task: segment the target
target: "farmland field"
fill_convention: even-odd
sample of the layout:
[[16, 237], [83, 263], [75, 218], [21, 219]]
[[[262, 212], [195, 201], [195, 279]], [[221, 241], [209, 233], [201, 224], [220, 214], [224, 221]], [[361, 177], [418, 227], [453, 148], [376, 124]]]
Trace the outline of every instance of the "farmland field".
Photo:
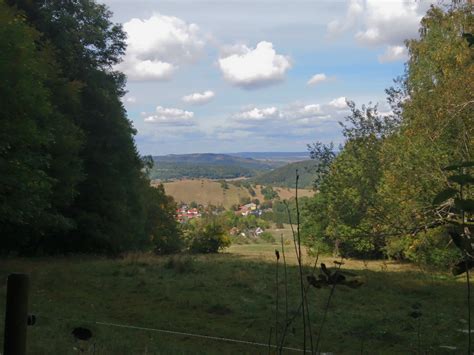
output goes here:
[[[247, 188], [236, 186], [230, 183], [227, 184], [228, 188], [224, 189], [219, 181], [204, 179], [187, 179], [172, 182], [164, 183], [166, 193], [174, 197], [175, 201], [189, 203], [193, 201], [203, 205], [213, 204], [217, 206], [221, 205], [226, 208], [230, 208], [233, 204], [239, 204], [241, 197], [258, 198], [261, 202], [265, 199], [261, 193], [261, 185], [256, 185], [254, 188], [256, 196], [251, 196]], [[295, 196], [295, 189], [289, 188], [283, 188], [275, 187], [274, 189], [279, 195], [281, 199], [288, 199]], [[300, 197], [305, 196], [311, 196], [315, 193], [309, 189], [299, 189], [298, 193]]]
[[[276, 288], [275, 277], [276, 267], [274, 250], [282, 247], [277, 244], [248, 244], [231, 246], [226, 252], [215, 255], [189, 255], [158, 257], [151, 254], [129, 254], [120, 259], [90, 257], [15, 259], [1, 260], [0, 274], [3, 280], [13, 271], [28, 272], [31, 276], [30, 310], [38, 316], [37, 324], [29, 329], [28, 340], [29, 354], [73, 354], [82, 351], [88, 354], [211, 353], [268, 353], [267, 347], [154, 331], [154, 329], [229, 338], [265, 344], [275, 323]], [[338, 285], [329, 306], [327, 320], [321, 336], [320, 351], [340, 353], [400, 354], [415, 353], [420, 350], [427, 353], [460, 353], [466, 350], [466, 335], [461, 330], [466, 328], [465, 288], [462, 281], [444, 273], [433, 273], [410, 264], [400, 264], [395, 262], [346, 260], [343, 269], [352, 271], [364, 284], [357, 290]], [[297, 269], [287, 230], [285, 230], [288, 268], [288, 314], [293, 315], [298, 305]], [[308, 295], [313, 336], [318, 333], [324, 309], [330, 290], [311, 288]], [[301, 320], [297, 317], [286, 337], [286, 347], [302, 348]], [[70, 332], [77, 326], [87, 327], [94, 334], [89, 342], [75, 341]], [[285, 318], [283, 269], [280, 259], [279, 310], [280, 322]], [[416, 320], [409, 316], [415, 304], [423, 315]], [[314, 258], [306, 257], [306, 274], [310, 272]], [[0, 305], [5, 303], [5, 282], [0, 290]], [[332, 257], [322, 257], [320, 261], [333, 265]], [[0, 309], [2, 319], [4, 310]]]

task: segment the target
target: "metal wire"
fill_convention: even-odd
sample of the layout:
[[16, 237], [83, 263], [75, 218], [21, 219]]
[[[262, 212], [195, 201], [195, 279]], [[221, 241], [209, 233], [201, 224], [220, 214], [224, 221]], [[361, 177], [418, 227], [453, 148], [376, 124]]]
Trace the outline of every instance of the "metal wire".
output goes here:
[[[155, 332], [167, 334], [191, 337], [217, 341], [221, 341], [255, 346], [264, 347], [279, 348], [279, 346], [271, 344], [265, 343], [261, 343], [247, 340], [237, 339], [215, 336], [177, 331], [166, 329], [162, 329], [139, 326], [132, 325], [98, 321], [90, 321], [82, 319], [77, 319], [59, 318], [41, 315], [37, 315], [38, 319], [42, 318], [74, 322], [80, 322], [120, 328], [138, 330]], [[282, 349], [291, 351], [300, 352], [306, 352], [302, 349], [290, 347], [282, 347]], [[311, 352], [310, 350], [306, 350], [307, 353]]]

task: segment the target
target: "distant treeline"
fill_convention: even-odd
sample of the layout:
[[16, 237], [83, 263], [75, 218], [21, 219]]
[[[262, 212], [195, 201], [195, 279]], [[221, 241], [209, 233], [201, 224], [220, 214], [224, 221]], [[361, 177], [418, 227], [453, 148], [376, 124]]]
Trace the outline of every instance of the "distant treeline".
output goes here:
[[298, 185], [301, 188], [309, 188], [313, 187], [315, 171], [315, 168], [317, 164], [315, 160], [305, 160], [298, 162], [290, 163], [268, 172], [262, 173], [251, 179], [252, 182], [262, 185], [268, 185], [280, 187], [288, 187], [295, 188], [296, 180], [296, 171], [298, 171], [299, 178]]
[[263, 162], [249, 158], [245, 158], [223, 154], [211, 154], [191, 154], [177, 155], [157, 156], [153, 157], [154, 162], [154, 166], [150, 173], [152, 179], [158, 179], [163, 180], [189, 178], [226, 179], [255, 176], [257, 174], [272, 169], [273, 165], [267, 162]]
[[159, 238], [171, 238], [179, 232], [173, 218], [174, 204], [161, 187], [151, 189], [147, 175], [150, 164], [140, 158], [133, 140], [135, 130], [126, 115], [121, 99], [125, 92], [125, 76], [112, 68], [125, 52], [125, 34], [120, 25], [110, 22], [111, 14], [104, 5], [100, 5], [91, 0], [62, 0], [50, 1], [0, 0], [0, 113], [0, 252], [27, 255], [47, 253], [86, 252], [114, 254], [126, 250], [150, 247]]
[[288, 163], [280, 161], [276, 162], [260, 161], [248, 158], [244, 158], [222, 154], [188, 154], [186, 155], [172, 155], [160, 157], [153, 157], [154, 162], [154, 166], [150, 172], [151, 179], [167, 180], [191, 178], [222, 179], [229, 179], [243, 177], [252, 177], [251, 182], [255, 184], [268, 185], [279, 187], [295, 187], [296, 177], [296, 170], [298, 170], [299, 178], [299, 187], [304, 188], [312, 188], [316, 163], [314, 160], [306, 160], [298, 162]]
[[185, 163], [157, 162], [151, 171], [150, 174], [151, 179], [168, 180], [176, 179], [195, 178], [218, 179], [229, 179], [241, 177], [248, 177], [255, 176], [259, 170], [244, 167], [237, 165], [231, 166]]

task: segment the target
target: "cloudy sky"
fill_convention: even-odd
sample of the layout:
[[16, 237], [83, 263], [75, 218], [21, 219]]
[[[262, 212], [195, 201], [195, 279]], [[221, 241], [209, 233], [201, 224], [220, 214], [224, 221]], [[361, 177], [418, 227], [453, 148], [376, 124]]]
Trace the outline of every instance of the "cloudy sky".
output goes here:
[[129, 116], [138, 132], [136, 142], [141, 154], [160, 154], [203, 152], [280, 151], [305, 151], [307, 144], [316, 140], [341, 142], [339, 122], [347, 114], [346, 99], [360, 103], [380, 102], [380, 111], [387, 111], [384, 89], [390, 86], [394, 78], [403, 73], [406, 51], [403, 44], [404, 39], [417, 37], [419, 22], [429, 5], [429, 1], [411, 0], [211, 0], [104, 0], [114, 14], [113, 21], [122, 23], [127, 35], [128, 50], [118, 68], [128, 76], [128, 93], [123, 100]]

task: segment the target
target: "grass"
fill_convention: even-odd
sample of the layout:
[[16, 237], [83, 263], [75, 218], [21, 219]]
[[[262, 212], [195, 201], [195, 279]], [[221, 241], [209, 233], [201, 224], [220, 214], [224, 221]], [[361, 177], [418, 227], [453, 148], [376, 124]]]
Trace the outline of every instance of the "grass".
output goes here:
[[[29, 354], [73, 354], [84, 348], [85, 353], [108, 354], [266, 353], [266, 348], [135, 329], [118, 328], [94, 323], [96, 321], [172, 330], [267, 343], [270, 326], [275, 323], [275, 244], [249, 244], [231, 246], [226, 253], [215, 255], [158, 257], [146, 254], [132, 254], [120, 260], [91, 257], [20, 259], [8, 259], [0, 262], [0, 278], [3, 282], [0, 291], [0, 305], [5, 303], [6, 276], [12, 272], [28, 272], [31, 276], [30, 310], [38, 316], [37, 324], [29, 329], [28, 340]], [[465, 328], [466, 313], [463, 281], [441, 273], [425, 273], [413, 265], [379, 261], [367, 262], [348, 260], [343, 268], [357, 274], [366, 283], [358, 290], [338, 286], [332, 299], [320, 347], [321, 351], [349, 354], [361, 352], [383, 354], [399, 354], [416, 353], [418, 349], [418, 321], [409, 316], [415, 303], [421, 306], [420, 334], [421, 348], [426, 353], [449, 353], [450, 350], [439, 346], [456, 346], [454, 353], [465, 352], [467, 335], [457, 330]], [[313, 329], [318, 329], [330, 289], [312, 289], [308, 296]], [[290, 289], [290, 313], [298, 305], [299, 293], [295, 253], [288, 254]], [[79, 325], [92, 329], [93, 337], [89, 343], [80, 344], [72, 339], [71, 330]], [[288, 333], [286, 346], [301, 347], [302, 341], [301, 321]], [[333, 258], [323, 257], [322, 261], [332, 266]], [[0, 316], [4, 317], [2, 306]]]

